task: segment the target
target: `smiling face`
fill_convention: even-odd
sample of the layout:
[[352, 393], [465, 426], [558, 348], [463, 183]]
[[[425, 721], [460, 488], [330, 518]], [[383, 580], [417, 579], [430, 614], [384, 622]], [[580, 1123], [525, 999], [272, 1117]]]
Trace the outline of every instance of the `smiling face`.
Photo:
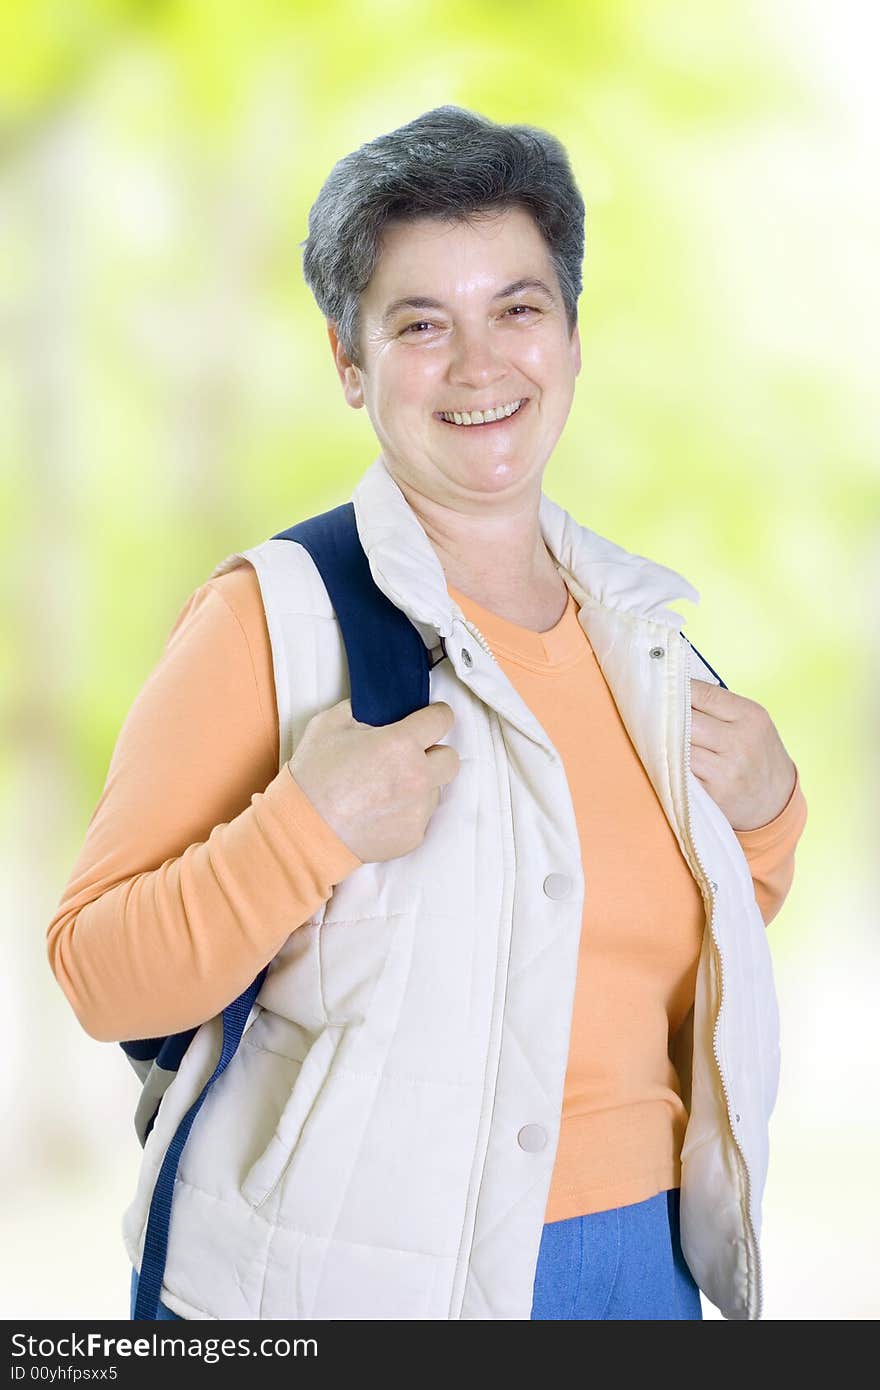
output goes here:
[[[390, 224], [384, 236], [381, 258], [360, 303], [363, 370], [350, 363], [330, 323], [328, 329], [346, 399], [353, 408], [366, 407], [391, 475], [427, 499], [470, 515], [503, 507], [506, 499], [519, 510], [527, 496], [537, 505], [543, 471], [568, 416], [581, 363], [578, 328], [569, 334], [559, 283], [546, 244], [532, 217], [520, 207], [481, 217], [475, 226], [427, 218]], [[490, 423], [456, 424], [442, 419], [440, 412], [474, 413], [519, 402], [523, 403], [513, 416]]]

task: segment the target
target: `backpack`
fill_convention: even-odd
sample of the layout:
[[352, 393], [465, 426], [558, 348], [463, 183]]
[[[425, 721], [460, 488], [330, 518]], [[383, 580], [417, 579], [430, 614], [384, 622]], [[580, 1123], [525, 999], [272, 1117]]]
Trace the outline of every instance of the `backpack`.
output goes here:
[[[359, 721], [378, 726], [396, 722], [430, 702], [429, 671], [446, 653], [442, 642], [429, 653], [418, 630], [375, 583], [358, 534], [352, 501], [289, 527], [271, 538], [296, 542], [308, 550], [324, 582], [341, 629], [349, 669], [352, 715]], [[248, 988], [222, 1011], [222, 1051], [214, 1070], [174, 1133], [161, 1164], [152, 1196], [137, 1287], [134, 1319], [156, 1320], [166, 1261], [174, 1185], [180, 1159], [192, 1126], [213, 1084], [234, 1056], [269, 968], [267, 963]], [[126, 1041], [119, 1043], [143, 1083], [134, 1126], [142, 1146], [146, 1144], [166, 1090], [174, 1079], [199, 1025], [166, 1037]]]

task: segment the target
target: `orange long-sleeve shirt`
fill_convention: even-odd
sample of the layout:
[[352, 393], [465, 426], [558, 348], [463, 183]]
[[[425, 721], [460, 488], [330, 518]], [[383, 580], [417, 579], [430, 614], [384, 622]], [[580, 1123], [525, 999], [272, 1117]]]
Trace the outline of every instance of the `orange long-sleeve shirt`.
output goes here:
[[[190, 597], [176, 620], [162, 657], [134, 701], [117, 740], [104, 789], [46, 937], [51, 968], [82, 1025], [93, 1038], [110, 1041], [165, 1035], [195, 1025], [220, 1012], [279, 950], [295, 923], [304, 921], [361, 862], [311, 804], [287, 766], [277, 769], [278, 725], [270, 645], [256, 573], [248, 565], [206, 582]], [[485, 635], [501, 666], [548, 733], [564, 763], [577, 819], [586, 882], [583, 923], [560, 1137], [545, 1219], [549, 1221], [635, 1202], [680, 1183], [680, 1150], [687, 1118], [668, 1044], [691, 1005], [705, 917], [701, 895], [633, 746], [579, 620], [573, 597], [554, 628], [539, 634], [491, 613], [450, 585], [449, 593]], [[806, 805], [798, 780], [787, 805], [770, 825], [737, 834], [748, 860], [765, 924], [778, 912], [792, 882], [795, 847], [806, 821]]]

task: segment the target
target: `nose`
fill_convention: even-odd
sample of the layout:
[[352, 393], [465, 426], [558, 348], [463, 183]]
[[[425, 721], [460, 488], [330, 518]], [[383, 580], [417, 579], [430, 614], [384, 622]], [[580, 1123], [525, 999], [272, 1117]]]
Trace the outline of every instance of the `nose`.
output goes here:
[[453, 336], [453, 346], [449, 372], [451, 384], [483, 390], [496, 382], [507, 380], [508, 369], [491, 342], [488, 329], [458, 329]]

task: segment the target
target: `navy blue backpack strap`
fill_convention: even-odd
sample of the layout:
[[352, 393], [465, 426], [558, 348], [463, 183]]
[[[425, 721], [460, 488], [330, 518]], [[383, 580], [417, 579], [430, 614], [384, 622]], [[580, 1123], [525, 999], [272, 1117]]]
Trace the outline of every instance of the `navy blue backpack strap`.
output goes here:
[[295, 541], [307, 548], [325, 584], [342, 631], [349, 668], [352, 714], [356, 720], [376, 726], [396, 722], [429, 703], [429, 672], [431, 665], [428, 651], [416, 627], [376, 585], [358, 536], [353, 503], [349, 502], [293, 526], [271, 538]]
[[250, 1011], [268, 971], [268, 964], [247, 989], [222, 1012], [223, 1037], [220, 1059], [201, 1092], [182, 1119], [167, 1149], [155, 1183], [149, 1213], [142, 1261], [138, 1279], [134, 1319], [156, 1320], [165, 1268], [174, 1184], [181, 1155], [194, 1121], [212, 1086], [236, 1052]]
[[708, 669], [715, 676], [722, 688], [728, 689], [725, 683], [720, 676], [690, 641], [685, 637], [683, 633], [680, 634]]
[[[308, 550], [325, 584], [341, 628], [349, 669], [352, 715], [357, 720], [377, 726], [398, 721], [429, 702], [431, 658], [418, 630], [376, 585], [358, 535], [353, 503], [348, 502], [277, 533], [272, 539], [294, 541]], [[211, 1077], [180, 1123], [168, 1147], [155, 1184], [148, 1219], [133, 1318], [156, 1320], [166, 1261], [174, 1184], [183, 1149], [196, 1117], [210, 1089], [235, 1054], [252, 1007], [268, 971], [268, 964], [244, 993], [225, 1009], [222, 1016], [223, 1036], [221, 1056]], [[178, 1069], [196, 1028], [166, 1037], [121, 1043], [134, 1065], [152, 1062], [174, 1074]], [[148, 1135], [158, 1111], [158, 1103], [145, 1128]]]

